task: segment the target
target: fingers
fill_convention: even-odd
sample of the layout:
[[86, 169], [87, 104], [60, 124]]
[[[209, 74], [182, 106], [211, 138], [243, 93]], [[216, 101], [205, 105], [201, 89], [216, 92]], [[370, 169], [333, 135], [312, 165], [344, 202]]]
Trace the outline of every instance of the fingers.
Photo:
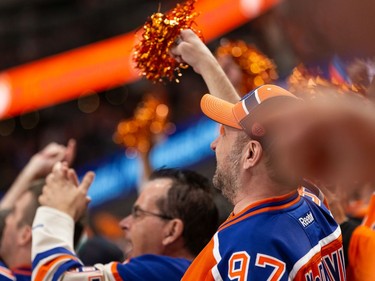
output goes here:
[[39, 197], [38, 199], [40, 204], [43, 206], [51, 206], [50, 202], [50, 198], [55, 196], [53, 189], [52, 191], [49, 184], [47, 183], [46, 183], [43, 188], [43, 192], [42, 193]]
[[92, 172], [87, 172], [83, 178], [81, 184], [79, 186], [79, 190], [80, 188], [83, 192], [87, 193], [89, 188], [94, 180], [95, 176], [96, 175]]
[[177, 45], [174, 47], [170, 49], [169, 53], [173, 58], [177, 60], [179, 58], [181, 58], [181, 50], [180, 50], [181, 48], [180, 47], [181, 43], [178, 44], [180, 45]]
[[76, 142], [74, 139], [70, 139], [68, 142], [67, 146], [61, 145], [53, 142], [49, 144], [40, 152], [39, 153], [43, 158], [47, 160], [48, 158], [53, 163], [59, 161], [66, 161], [70, 166], [73, 161], [75, 157], [76, 153]]
[[73, 169], [69, 169], [68, 172], [68, 177], [71, 182], [76, 186], [78, 187], [79, 186], [79, 182], [78, 177], [76, 173]]
[[39, 152], [41, 154], [47, 156], [58, 154], [61, 151], [62, 147], [62, 146], [54, 142], [51, 142]]
[[52, 169], [52, 173], [55, 173], [56, 171], [56, 173], [61, 169], [62, 165], [62, 163], [60, 162], [56, 162], [58, 163], [55, 163]]
[[52, 169], [52, 173], [55, 177], [60, 178], [67, 178], [68, 176], [68, 166], [66, 162], [59, 162], [55, 163]]
[[179, 63], [184, 63], [184, 61], [181, 56], [174, 56], [173, 58]]
[[57, 161], [62, 161], [64, 157], [66, 151], [66, 147], [62, 145], [60, 145], [56, 143], [49, 143], [39, 154], [42, 156], [46, 159], [51, 159]]
[[190, 29], [184, 29], [186, 30], [182, 30], [180, 34], [175, 41], [175, 45], [170, 51], [170, 55], [177, 61], [181, 63], [183, 63], [182, 55], [186, 44], [191, 42], [196, 39], [200, 40], [198, 36]]
[[188, 41], [198, 38], [199, 40], [199, 37], [190, 29], [186, 29], [181, 31], [180, 36], [183, 41]]
[[58, 162], [53, 168], [53, 172], [48, 175], [46, 179], [46, 185], [44, 186], [42, 195], [38, 198], [41, 205], [54, 208], [71, 216], [74, 220], [78, 219], [87, 207], [91, 200], [87, 195], [88, 190], [94, 180], [95, 174], [91, 172], [86, 173], [83, 178], [81, 183], [79, 184], [76, 173], [73, 169], [68, 169], [67, 163]]
[[189, 47], [189, 43], [182, 41], [180, 44], [170, 50], [169, 53], [178, 63], [189, 63], [184, 60], [184, 57], [185, 59], [187, 53], [191, 47], [190, 45]]
[[69, 164], [69, 166], [71, 165], [75, 157], [76, 153], [76, 141], [74, 139], [70, 139], [68, 142], [65, 152], [64, 160]]

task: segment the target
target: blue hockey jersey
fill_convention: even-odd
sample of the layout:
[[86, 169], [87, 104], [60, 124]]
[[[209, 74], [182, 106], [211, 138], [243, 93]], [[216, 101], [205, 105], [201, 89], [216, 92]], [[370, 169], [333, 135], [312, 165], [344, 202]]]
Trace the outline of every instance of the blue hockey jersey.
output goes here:
[[240, 213], [231, 216], [219, 229], [210, 242], [194, 261], [182, 280], [234, 280], [239, 281], [252, 280], [256, 281], [301, 280], [307, 281], [334, 280], [345, 280], [345, 269], [340, 229], [321, 199], [305, 189], [301, 189], [302, 196], [296, 192], [279, 197], [263, 200], [250, 205]]

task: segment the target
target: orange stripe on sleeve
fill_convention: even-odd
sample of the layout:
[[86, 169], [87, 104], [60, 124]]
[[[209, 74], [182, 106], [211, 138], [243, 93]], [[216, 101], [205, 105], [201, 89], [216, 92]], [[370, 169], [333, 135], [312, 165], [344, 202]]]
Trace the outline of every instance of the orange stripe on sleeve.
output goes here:
[[112, 263], [111, 267], [111, 271], [113, 276], [116, 281], [121, 281], [123, 280], [120, 276], [117, 270], [117, 264], [119, 263], [114, 263], [116, 262]]
[[58, 263], [64, 260], [77, 260], [77, 259], [70, 255], [61, 255], [47, 263], [43, 265], [39, 268], [35, 278], [34, 281], [43, 281], [48, 272], [54, 266]]
[[10, 279], [15, 280], [16, 280], [12, 273], [9, 269], [1, 267], [0, 268], [0, 275], [2, 275]]

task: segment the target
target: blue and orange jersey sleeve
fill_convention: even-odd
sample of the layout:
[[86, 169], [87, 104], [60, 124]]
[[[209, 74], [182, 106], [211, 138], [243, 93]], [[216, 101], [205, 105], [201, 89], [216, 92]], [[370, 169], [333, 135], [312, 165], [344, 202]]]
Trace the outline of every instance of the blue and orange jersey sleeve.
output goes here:
[[74, 220], [67, 215], [55, 209], [47, 207], [39, 207], [34, 220], [33, 227], [32, 252], [32, 263], [33, 267], [32, 278], [33, 281], [55, 281], [64, 280], [68, 281], [79, 280], [113, 280], [117, 273], [116, 266], [107, 265], [105, 266], [99, 265], [96, 267], [85, 267], [75, 254], [73, 248]]
[[0, 281], [16, 281], [16, 277], [13, 275], [12, 271], [5, 266], [6, 265], [1, 262], [0, 263]]
[[122, 278], [121, 280], [135, 281], [138, 280], [152, 280], [157, 281], [172, 280], [180, 281], [189, 266], [191, 262], [188, 260], [180, 258], [174, 258], [166, 256], [146, 254], [132, 259], [127, 263], [123, 264], [119, 264], [117, 267], [118, 276]]
[[57, 247], [41, 253], [38, 253], [33, 260], [33, 281], [43, 281], [50, 280], [55, 281], [59, 280], [65, 272], [71, 269], [81, 267], [82, 265], [77, 257], [71, 252], [62, 247]]
[[26, 266], [21, 266], [16, 268], [12, 268], [11, 270], [14, 275], [15, 276], [17, 281], [31, 281], [32, 271], [31, 265], [24, 265]]

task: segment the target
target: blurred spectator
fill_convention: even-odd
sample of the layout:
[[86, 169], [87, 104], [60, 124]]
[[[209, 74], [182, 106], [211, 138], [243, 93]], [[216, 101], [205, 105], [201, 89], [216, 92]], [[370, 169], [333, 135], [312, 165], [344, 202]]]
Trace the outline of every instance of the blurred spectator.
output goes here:
[[33, 183], [30, 187], [30, 189], [21, 194], [11, 211], [6, 217], [4, 229], [0, 247], [0, 255], [5, 264], [0, 269], [0, 277], [6, 280], [13, 278], [16, 280], [31, 280], [31, 242], [32, 224], [37, 208], [39, 207], [38, 198], [42, 193], [42, 189], [44, 185], [44, 180]]
[[[51, 171], [53, 165], [59, 161], [66, 161], [66, 163], [71, 163], [75, 157], [75, 140], [70, 140], [67, 146], [60, 145], [55, 143], [48, 144], [44, 149], [32, 156], [28, 162], [0, 202], [1, 222], [5, 225], [1, 225], [2, 234], [0, 248], [0, 256], [4, 263], [1, 266], [0, 275], [4, 278], [15, 278], [15, 280], [31, 280], [31, 226], [36, 211], [39, 205], [38, 198], [42, 193], [42, 189], [45, 183], [43, 178]], [[77, 222], [76, 229], [76, 237], [80, 236], [81, 225]]]
[[88, 212], [86, 217], [87, 221], [85, 225], [85, 234], [81, 241], [79, 246], [75, 248], [80, 259], [85, 265], [94, 265], [98, 263], [108, 263], [112, 261], [124, 262], [124, 252], [121, 250], [124, 245], [123, 239], [119, 241], [118, 237], [123, 238], [123, 233], [119, 225], [119, 219], [107, 212], [100, 209], [97, 213]]
[[[342, 233], [343, 243], [345, 262], [347, 270], [347, 278], [351, 281], [370, 281], [375, 279], [375, 271], [373, 265], [375, 258], [373, 251], [375, 244], [375, 233], [374, 229], [375, 223], [375, 194], [372, 195], [366, 215], [362, 222], [347, 216], [345, 214], [346, 197], [344, 193], [348, 189], [341, 186], [335, 186], [337, 187], [323, 188], [324, 192], [327, 196], [332, 214], [335, 219], [340, 225]], [[358, 185], [357, 189], [362, 189]]]
[[97, 235], [87, 239], [77, 252], [77, 254], [81, 261], [86, 265], [94, 265], [98, 263], [107, 263], [115, 261], [122, 262], [124, 258], [123, 252], [113, 243], [107, 239], [103, 237]]

